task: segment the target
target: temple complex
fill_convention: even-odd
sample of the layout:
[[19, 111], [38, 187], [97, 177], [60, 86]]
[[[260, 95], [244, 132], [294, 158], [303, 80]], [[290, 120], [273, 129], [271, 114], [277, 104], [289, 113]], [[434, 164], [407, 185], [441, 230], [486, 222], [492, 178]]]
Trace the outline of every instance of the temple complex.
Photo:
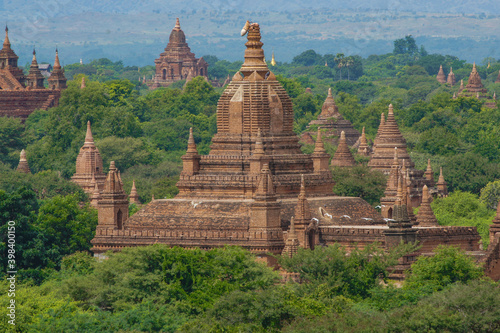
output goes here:
[[[331, 88], [329, 88], [327, 97], [323, 103], [322, 110], [317, 119], [310, 122], [308, 126], [311, 129], [315, 127], [321, 128], [323, 133], [323, 140], [328, 141], [337, 145], [341, 132], [343, 131], [346, 139], [347, 145], [352, 146], [357, 142], [360, 137], [360, 133], [355, 129], [353, 128], [352, 123], [348, 120], [344, 119], [340, 113], [332, 95]], [[312, 138], [313, 131], [305, 131], [302, 135], [301, 140], [305, 143], [310, 144], [314, 142]]]
[[64, 75], [64, 71], [60, 65], [57, 49], [56, 52], [53, 75], [48, 80], [49, 87], [45, 89], [44, 82], [45, 78], [40, 71], [36, 57], [35, 51], [33, 51], [33, 59], [30, 67], [29, 74], [25, 76], [22, 69], [18, 67], [18, 57], [12, 49], [8, 34], [8, 29], [6, 26], [3, 47], [0, 51], [0, 116], [18, 117], [24, 120], [34, 111], [38, 109], [46, 110], [51, 107], [56, 106], [60, 97], [61, 90], [66, 88], [66, 79]]
[[[331, 217], [335, 223], [384, 223], [380, 215], [367, 203], [359, 198], [336, 197], [332, 192], [333, 183], [328, 163], [330, 156], [325, 152], [320, 135], [313, 154], [309, 155], [301, 153], [298, 136], [293, 132], [293, 112], [291, 100], [264, 61], [259, 24], [249, 25], [244, 62], [239, 72], [235, 74], [219, 100], [217, 111], [217, 133], [213, 136], [210, 154], [203, 156], [198, 153], [192, 129], [189, 136], [187, 153], [182, 157], [183, 167], [178, 184], [179, 194], [173, 199], [156, 199], [125, 221], [116, 216], [114, 225], [100, 219], [92, 250], [97, 256], [108, 250], [116, 250], [123, 247], [159, 243], [189, 247], [211, 248], [226, 245], [240, 245], [266, 258], [268, 252], [281, 254], [287, 240], [287, 232], [292, 216], [295, 217], [295, 233], [302, 246], [313, 247], [319, 240], [318, 221], [326, 216]], [[113, 180], [108, 176], [105, 188], [112, 188], [107, 183]], [[116, 188], [116, 196], [125, 195]]]
[[165, 49], [155, 61], [156, 71], [152, 80], [147, 80], [146, 83], [150, 89], [155, 89], [161, 87], [166, 87], [175, 82], [182, 80], [188, 81], [197, 76], [201, 76], [208, 80], [207, 71], [208, 65], [203, 58], [196, 58], [186, 42], [186, 38], [184, 33], [180, 26], [179, 18], [177, 18], [175, 26], [170, 34], [169, 41]]
[[[94, 184], [92, 199], [98, 202], [99, 219], [92, 250], [96, 256], [104, 256], [107, 250], [118, 251], [124, 247], [147, 245], [159, 243], [188, 248], [196, 247], [206, 249], [228, 245], [242, 246], [270, 264], [274, 264], [274, 259], [269, 253], [293, 256], [300, 247], [313, 249], [319, 245], [341, 244], [349, 250], [377, 242], [388, 249], [401, 243], [418, 241], [421, 248], [405, 258], [392, 274], [402, 277], [404, 272], [419, 255], [431, 255], [434, 248], [440, 244], [454, 245], [483, 260], [491, 260], [487, 266], [495, 275], [495, 252], [487, 257], [479, 248], [479, 235], [475, 227], [437, 226], [430, 204], [429, 189], [425, 186], [432, 171], [429, 166], [427, 172], [413, 170], [413, 164], [406, 151], [406, 145], [395, 123], [392, 107], [377, 136], [375, 151], [372, 157], [376, 168], [390, 173], [386, 203], [390, 207], [391, 217], [385, 218], [361, 198], [340, 197], [332, 193], [333, 184], [329, 163], [329, 155], [324, 151], [322, 131], [318, 130], [314, 152], [310, 155], [301, 153], [298, 138], [292, 130], [293, 112], [290, 98], [265, 63], [259, 24], [248, 24], [248, 39], [244, 63], [220, 98], [217, 110], [217, 132], [212, 140], [211, 150], [208, 155], [199, 155], [191, 128], [183, 163], [183, 169], [178, 183], [179, 193], [174, 199], [154, 199], [128, 219], [128, 202], [119, 173], [112, 161], [102, 191], [98, 188], [95, 169], [84, 170], [81, 174], [92, 174], [90, 183]], [[89, 127], [81, 155], [92, 155], [97, 161]], [[412, 216], [413, 194], [418, 192], [423, 203], [418, 217]], [[341, 144], [347, 148], [346, 136], [341, 134]], [[389, 162], [386, 155], [390, 152], [392, 156]], [[418, 175], [422, 180], [416, 181]]]

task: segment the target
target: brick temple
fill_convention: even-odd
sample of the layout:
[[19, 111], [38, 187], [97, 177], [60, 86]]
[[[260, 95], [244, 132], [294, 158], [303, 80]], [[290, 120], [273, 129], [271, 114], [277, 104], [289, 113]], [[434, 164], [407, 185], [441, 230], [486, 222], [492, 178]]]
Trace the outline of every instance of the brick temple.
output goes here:
[[35, 51], [33, 51], [33, 59], [30, 67], [29, 74], [25, 76], [22, 69], [18, 67], [18, 57], [11, 47], [11, 45], [8, 34], [8, 29], [6, 26], [3, 47], [0, 51], [0, 116], [18, 117], [24, 120], [34, 111], [37, 109], [47, 110], [49, 108], [57, 105], [60, 97], [61, 91], [66, 88], [66, 79], [64, 75], [64, 71], [60, 64], [57, 49], [52, 73], [48, 79], [48, 87], [43, 86], [45, 78], [41, 72], [36, 57]]
[[[308, 129], [313, 129], [314, 127], [321, 128], [323, 135], [323, 140], [336, 144], [338, 143], [338, 138], [340, 138], [341, 132], [344, 132], [346, 142], [348, 146], [354, 146], [358, 141], [360, 134], [357, 130], [353, 128], [352, 123], [341, 115], [335, 102], [332, 93], [331, 88], [329, 88], [327, 96], [322, 106], [321, 112], [316, 119], [311, 121], [308, 126]], [[303, 132], [301, 137], [301, 141], [310, 144], [314, 142], [311, 136], [315, 134], [312, 130]]]
[[[117, 251], [125, 247], [147, 245], [159, 243], [188, 248], [196, 247], [206, 249], [228, 245], [238, 245], [251, 251], [272, 265], [275, 259], [268, 254], [294, 255], [299, 247], [310, 248], [320, 245], [340, 244], [349, 249], [377, 242], [388, 248], [403, 242], [418, 241], [421, 247], [418, 251], [404, 258], [394, 270], [393, 275], [399, 277], [419, 255], [430, 255], [438, 244], [457, 245], [481, 261], [486, 262], [485, 268], [490, 275], [498, 274], [499, 233], [492, 236], [492, 247], [485, 251], [480, 250], [480, 237], [475, 227], [439, 226], [432, 211], [429, 187], [424, 183], [419, 190], [421, 206], [418, 216], [413, 216], [411, 188], [420, 185], [412, 182], [413, 162], [405, 151], [406, 147], [395, 122], [391, 108], [375, 143], [375, 150], [372, 156], [374, 167], [384, 170], [390, 175], [388, 183], [395, 191], [393, 200], [387, 202], [391, 209], [392, 218], [385, 218], [361, 198], [336, 196], [332, 191], [333, 183], [329, 163], [330, 157], [324, 150], [321, 132], [317, 136], [314, 152], [310, 155], [301, 153], [299, 139], [292, 130], [293, 112], [290, 98], [265, 63], [259, 24], [249, 24], [244, 63], [225, 90], [219, 101], [217, 111], [217, 132], [212, 140], [211, 150], [208, 155], [199, 155], [191, 128], [186, 153], [182, 158], [183, 167], [178, 184], [179, 193], [175, 199], [154, 199], [129, 218], [127, 197], [119, 173], [113, 161], [101, 192], [96, 184], [93, 196], [98, 202], [99, 219], [92, 250], [96, 256], [103, 256], [106, 251]], [[432, 173], [421, 171], [423, 180]], [[341, 134], [342, 144], [347, 147], [345, 135]]]
[[196, 58], [186, 42], [186, 38], [184, 33], [180, 26], [179, 18], [177, 18], [175, 26], [170, 34], [169, 41], [165, 49], [155, 61], [154, 60], [156, 69], [154, 77], [146, 82], [150, 89], [155, 89], [161, 87], [166, 87], [175, 82], [182, 80], [188, 81], [197, 76], [201, 76], [208, 80], [207, 71], [208, 65], [203, 58]]

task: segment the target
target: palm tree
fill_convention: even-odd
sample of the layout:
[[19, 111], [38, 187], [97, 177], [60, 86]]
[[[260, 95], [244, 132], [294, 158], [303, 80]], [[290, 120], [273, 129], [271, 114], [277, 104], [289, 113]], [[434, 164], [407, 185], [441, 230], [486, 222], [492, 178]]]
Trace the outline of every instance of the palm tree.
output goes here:
[[346, 66], [345, 65], [345, 55], [342, 53], [337, 53], [334, 59], [334, 60], [337, 64], [338, 67], [340, 71], [340, 80], [342, 80], [342, 67]]
[[347, 67], [348, 73], [348, 80], [350, 80], [350, 76], [349, 67], [353, 66], [354, 64], [354, 58], [351, 56], [350, 56], [345, 59], [345, 66]]

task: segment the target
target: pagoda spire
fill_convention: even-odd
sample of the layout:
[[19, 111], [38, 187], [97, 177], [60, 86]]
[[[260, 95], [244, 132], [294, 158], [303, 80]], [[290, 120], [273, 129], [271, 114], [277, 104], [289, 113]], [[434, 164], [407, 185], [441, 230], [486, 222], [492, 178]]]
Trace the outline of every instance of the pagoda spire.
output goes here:
[[431, 165], [431, 161], [432, 160], [428, 159], [427, 168], [425, 172], [425, 177], [431, 184], [432, 187], [434, 183], [434, 174]]
[[369, 148], [368, 143], [366, 137], [365, 131], [365, 127], [363, 127], [362, 130], [361, 137], [360, 135], [359, 141], [360, 143], [358, 149], [358, 154], [366, 156], [368, 156], [369, 152]]
[[264, 80], [265, 76], [269, 70], [267, 65], [264, 61], [264, 52], [262, 48], [263, 44], [261, 41], [260, 27], [258, 23], [248, 23], [248, 30], [246, 48], [244, 56], [244, 62], [240, 70], [244, 77], [244, 79], [248, 79], [252, 81]]
[[343, 119], [342, 115], [338, 112], [338, 108], [334, 100], [331, 89], [329, 87], [327, 96], [322, 106], [322, 110], [319, 116], [318, 115], [318, 119], [326, 119], [331, 118], [333, 117], [338, 119], [339, 120], [343, 120]]
[[135, 183], [135, 180], [133, 180], [133, 182], [131, 190], [129, 197], [129, 200], [131, 204], [141, 205], [139, 204], [141, 204], [139, 200], [139, 195], [138, 195]]
[[67, 81], [61, 66], [58, 54], [58, 50], [56, 46], [54, 65], [52, 73], [48, 79], [49, 87], [52, 89], [64, 89], [67, 87], [66, 83]]
[[8, 34], [8, 27], [6, 24], [5, 31], [5, 39], [3, 45], [4, 49], [10, 49], [11, 47], [11, 45]]
[[29, 72], [29, 73], [26, 79], [28, 83], [28, 86], [33, 89], [44, 89], [44, 85], [43, 84], [44, 80], [44, 76], [42, 75], [37, 62], [35, 49], [33, 49], [33, 57]]
[[446, 77], [444, 73], [442, 65], [440, 65], [440, 68], [438, 73], [436, 77], [437, 81], [440, 83], [446, 83]]
[[454, 86], [456, 82], [455, 75], [453, 72], [452, 67], [450, 67], [450, 71], [447, 78], [447, 84], [451, 85], [449, 86]]
[[425, 184], [422, 190], [422, 202], [417, 215], [417, 222], [420, 227], [430, 227], [439, 225], [431, 207], [431, 200], [428, 188]]
[[183, 167], [181, 175], [192, 176], [198, 173], [200, 168], [199, 163], [200, 165], [200, 156], [198, 153], [196, 145], [193, 134], [193, 130], [191, 126], [189, 133], [188, 144], [186, 154], [181, 157], [183, 161]]
[[447, 184], [444, 178], [443, 173], [443, 169], [444, 168], [440, 167], [440, 174], [438, 180], [438, 182], [436, 183], [439, 194], [443, 196], [447, 196], [448, 192], [447, 188]]
[[84, 145], [94, 145], [94, 141], [91, 129], [91, 126], [90, 119], [87, 123], [87, 127], [86, 134], [85, 138]]
[[274, 50], [272, 53], [272, 57], [271, 64], [272, 66], [276, 66], [275, 55], [274, 54]]
[[190, 128], [188, 142], [187, 154], [198, 154], [197, 147], [194, 138], [193, 133], [193, 129], [191, 126]]
[[180, 30], [181, 29], [180, 24], [179, 18], [176, 18], [176, 23], [174, 29]]
[[23, 148], [20, 154], [20, 158], [18, 166], [16, 170], [23, 173], [31, 173], [28, 162], [26, 157], [26, 153], [24, 149]]
[[82, 89], [86, 88], [86, 85], [85, 78], [83, 75], [82, 77], [80, 89]]
[[331, 166], [348, 167], [353, 167], [356, 163], [348, 146], [347, 145], [344, 131], [342, 131], [340, 137], [337, 149], [333, 158], [332, 157]]
[[287, 256], [291, 258], [296, 254], [300, 245], [295, 228], [295, 225], [294, 218], [292, 215], [290, 223], [290, 228], [288, 232], [286, 241], [282, 253], [283, 256]]

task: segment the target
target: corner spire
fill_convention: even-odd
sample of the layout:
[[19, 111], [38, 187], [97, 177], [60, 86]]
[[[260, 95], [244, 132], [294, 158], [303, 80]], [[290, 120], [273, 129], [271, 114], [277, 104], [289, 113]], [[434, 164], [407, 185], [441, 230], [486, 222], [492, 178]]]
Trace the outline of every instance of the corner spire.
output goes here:
[[318, 127], [317, 134], [317, 138], [315, 144], [314, 152], [319, 153], [323, 153], [325, 152], [324, 143], [323, 143], [321, 131], [320, 127]]
[[434, 213], [431, 207], [431, 201], [428, 188], [425, 184], [422, 190], [422, 202], [417, 215], [417, 222], [420, 227], [430, 227], [439, 225]]
[[199, 154], [198, 153], [196, 145], [193, 134], [193, 129], [191, 126], [189, 134], [188, 143], [187, 153], [195, 154]]

